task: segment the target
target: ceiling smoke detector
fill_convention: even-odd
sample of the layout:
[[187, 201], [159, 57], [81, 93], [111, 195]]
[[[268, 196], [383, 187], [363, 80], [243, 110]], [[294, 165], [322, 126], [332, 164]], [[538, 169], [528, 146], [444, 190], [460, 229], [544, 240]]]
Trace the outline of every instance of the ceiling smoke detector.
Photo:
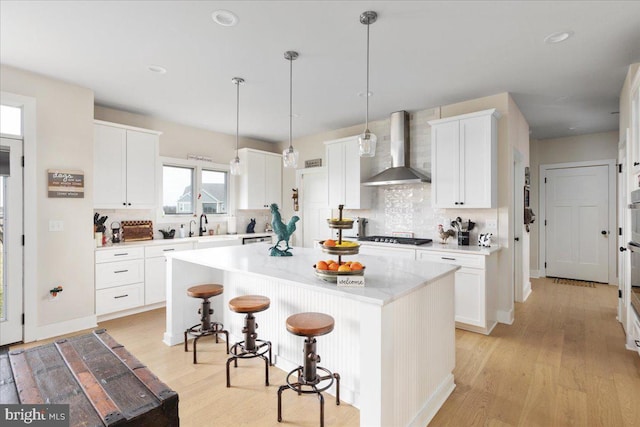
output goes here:
[[238, 22], [238, 17], [234, 13], [227, 10], [217, 10], [212, 13], [212, 17], [213, 21], [222, 26], [230, 27], [231, 26], [235, 26]]
[[564, 31], [556, 32], [552, 33], [545, 37], [544, 42], [547, 44], [554, 44], [563, 42], [570, 38], [572, 35], [573, 37], [574, 32], [569, 30], [570, 31]]

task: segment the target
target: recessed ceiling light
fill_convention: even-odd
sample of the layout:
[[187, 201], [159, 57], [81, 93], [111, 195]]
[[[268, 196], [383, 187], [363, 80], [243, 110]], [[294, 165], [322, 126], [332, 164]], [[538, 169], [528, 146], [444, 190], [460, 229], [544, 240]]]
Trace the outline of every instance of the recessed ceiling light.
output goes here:
[[574, 33], [573, 31], [559, 31], [561, 32], [556, 32], [552, 33], [545, 37], [544, 42], [548, 44], [554, 44], [558, 43], [563, 42], [570, 38]]
[[217, 10], [212, 13], [212, 17], [213, 21], [222, 26], [226, 26], [227, 27], [236, 25], [238, 22], [238, 18], [233, 12], [226, 10]]
[[160, 74], [165, 74], [167, 71], [167, 69], [161, 66], [157, 65], [149, 65], [148, 68], [149, 71]]

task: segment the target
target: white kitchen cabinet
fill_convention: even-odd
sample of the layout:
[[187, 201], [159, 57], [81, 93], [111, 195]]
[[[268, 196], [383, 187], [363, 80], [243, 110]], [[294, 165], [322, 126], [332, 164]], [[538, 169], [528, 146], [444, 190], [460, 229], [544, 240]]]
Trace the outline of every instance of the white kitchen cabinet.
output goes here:
[[432, 171], [432, 206], [438, 208], [495, 208], [497, 204], [497, 120], [500, 114], [494, 109], [431, 121]]
[[144, 305], [144, 266], [143, 251], [139, 248], [126, 249], [122, 248], [103, 250], [96, 252], [95, 281], [96, 295], [95, 299], [96, 313], [99, 316]]
[[456, 327], [488, 335], [497, 323], [497, 251], [488, 255], [462, 254], [431, 250], [418, 250], [416, 252], [416, 260], [445, 263], [462, 267], [455, 273], [455, 315]]
[[155, 208], [156, 196], [156, 174], [158, 159], [159, 132], [99, 121], [95, 121], [94, 128], [94, 207], [105, 209], [121, 209], [125, 208], [144, 209], [150, 209]]
[[175, 243], [169, 244], [148, 246], [144, 248], [145, 252], [144, 266], [145, 272], [144, 303], [146, 305], [155, 304], [165, 302], [166, 298], [166, 254], [174, 252], [189, 250], [193, 249], [193, 243], [189, 242], [183, 243]]
[[246, 148], [238, 150], [238, 154], [242, 167], [242, 173], [239, 177], [237, 204], [237, 209], [264, 209], [269, 208], [270, 204], [275, 203], [281, 206], [282, 198], [282, 155]]
[[359, 250], [359, 254], [368, 255], [380, 256], [387, 257], [397, 257], [411, 259], [415, 259], [416, 251], [415, 249], [397, 247], [379, 246], [372, 245], [361, 242]]
[[630, 308], [631, 312], [631, 317], [632, 323], [631, 328], [631, 344], [634, 349], [640, 354], [640, 318], [636, 315], [634, 310]]
[[362, 186], [361, 182], [371, 176], [371, 159], [359, 157], [358, 136], [325, 142], [326, 149], [328, 187], [328, 196], [329, 206], [334, 208], [342, 204], [347, 209], [365, 209], [370, 207], [372, 194], [371, 188]]

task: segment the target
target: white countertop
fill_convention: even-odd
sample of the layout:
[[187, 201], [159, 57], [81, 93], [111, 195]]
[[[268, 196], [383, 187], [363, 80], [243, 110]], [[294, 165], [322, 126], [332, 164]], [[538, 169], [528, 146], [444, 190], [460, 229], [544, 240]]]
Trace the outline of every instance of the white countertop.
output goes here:
[[204, 249], [171, 253], [168, 257], [177, 260], [181, 260], [225, 271], [246, 273], [258, 276], [266, 276], [318, 291], [345, 296], [358, 300], [379, 305], [385, 305], [458, 269], [457, 266], [398, 258], [361, 255], [343, 256], [343, 260], [359, 260], [365, 267], [365, 288], [338, 288], [336, 284], [322, 280], [316, 276], [313, 266], [320, 260], [337, 259], [337, 256], [327, 254], [318, 249], [301, 248], [297, 247], [292, 249], [293, 257], [273, 257], [268, 254], [271, 244], [265, 243], [249, 245]]
[[437, 251], [455, 253], [478, 255], [489, 255], [502, 249], [500, 246], [496, 245], [489, 247], [483, 247], [475, 245], [464, 246], [460, 246], [454, 243], [442, 244], [437, 242], [421, 245], [400, 244], [363, 241], [357, 241], [362, 245], [381, 246], [391, 248], [404, 248], [427, 251]]
[[237, 240], [246, 237], [254, 237], [271, 236], [275, 233], [270, 232], [264, 233], [257, 233], [248, 233], [230, 235], [226, 234], [222, 235], [215, 235], [197, 236], [181, 238], [165, 239], [157, 239], [128, 242], [123, 242], [115, 244], [109, 243], [107, 245], [95, 248], [97, 251], [102, 250], [129, 247], [150, 246], [155, 245], [188, 243], [233, 240]]

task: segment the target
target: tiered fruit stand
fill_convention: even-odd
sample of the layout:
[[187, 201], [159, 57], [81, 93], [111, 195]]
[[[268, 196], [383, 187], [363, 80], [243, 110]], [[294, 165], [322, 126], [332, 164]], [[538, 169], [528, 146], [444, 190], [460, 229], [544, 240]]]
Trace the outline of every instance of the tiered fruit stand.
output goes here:
[[[347, 255], [357, 255], [359, 252], [359, 245], [357, 242], [352, 246], [342, 246], [343, 242], [342, 237], [342, 230], [347, 229], [353, 229], [353, 219], [343, 219], [343, 211], [344, 205], [339, 205], [339, 214], [338, 219], [332, 218], [326, 220], [330, 229], [338, 229], [338, 238], [336, 246], [325, 246], [325, 241], [321, 241], [322, 251], [325, 253], [338, 256], [338, 265], [342, 266], [342, 256]], [[318, 277], [326, 281], [332, 282], [336, 282], [339, 276], [363, 276], [365, 267], [358, 270], [347, 271], [319, 270], [314, 264], [315, 273]]]

